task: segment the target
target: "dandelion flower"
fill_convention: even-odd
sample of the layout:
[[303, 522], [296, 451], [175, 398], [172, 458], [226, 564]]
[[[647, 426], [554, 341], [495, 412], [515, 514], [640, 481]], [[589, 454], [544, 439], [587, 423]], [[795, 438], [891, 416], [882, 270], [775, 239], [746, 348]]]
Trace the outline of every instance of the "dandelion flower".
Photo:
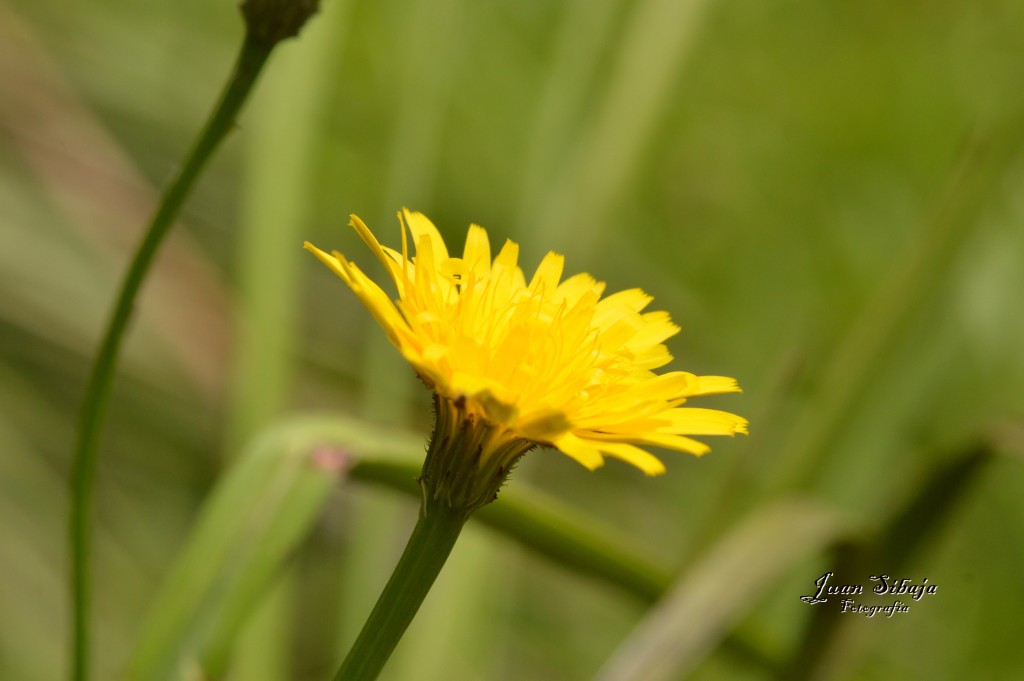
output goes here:
[[[402, 229], [400, 252], [380, 244], [364, 223], [354, 215], [350, 223], [390, 277], [398, 293], [394, 300], [356, 265], [340, 253], [327, 254], [308, 243], [304, 245], [351, 287], [382, 327], [390, 341], [435, 392], [437, 423], [423, 477], [452, 477], [459, 458], [479, 470], [476, 478], [503, 478], [519, 457], [535, 445], [550, 445], [593, 471], [609, 456], [621, 459], [652, 475], [663, 473], [665, 465], [645, 447], [659, 447], [702, 456], [710, 447], [690, 436], [746, 434], [747, 420], [725, 411], [683, 406], [690, 397], [740, 391], [735, 379], [718, 376], [699, 376], [683, 371], [654, 373], [673, 359], [663, 342], [680, 330], [663, 311], [644, 312], [653, 298], [637, 288], [602, 297], [605, 285], [584, 272], [562, 280], [564, 256], [549, 252], [528, 282], [518, 264], [518, 245], [507, 240], [494, 259], [486, 230], [470, 225], [461, 257], [451, 256], [438, 230], [425, 215], [405, 210], [398, 214]], [[491, 487], [471, 481], [446, 485], [438, 494], [462, 498], [492, 494]], [[410, 257], [410, 239], [416, 255]]]

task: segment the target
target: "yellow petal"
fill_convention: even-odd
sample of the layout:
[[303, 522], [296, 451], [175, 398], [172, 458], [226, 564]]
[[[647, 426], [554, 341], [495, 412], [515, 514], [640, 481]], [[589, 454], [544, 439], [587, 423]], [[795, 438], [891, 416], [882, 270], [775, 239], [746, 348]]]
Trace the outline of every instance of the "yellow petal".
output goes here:
[[594, 318], [594, 325], [601, 327], [606, 327], [614, 324], [629, 315], [638, 313], [654, 299], [640, 289], [630, 289], [615, 293], [601, 300], [597, 307]]
[[511, 269], [516, 267], [519, 253], [519, 245], [510, 240], [506, 240], [494, 261], [495, 266], [501, 266], [502, 268]]
[[737, 392], [743, 392], [734, 378], [718, 376], [698, 376], [699, 390], [695, 395], [707, 395]]
[[651, 476], [659, 475], [665, 473], [665, 467], [662, 461], [645, 450], [627, 443], [601, 442], [597, 445], [602, 453], [613, 456], [627, 462], [643, 471], [646, 475]]
[[348, 275], [342, 266], [340, 261], [336, 256], [328, 254], [307, 241], [304, 244], [304, 248], [312, 253], [322, 262], [326, 265], [338, 276], [347, 283], [349, 283]]
[[519, 250], [518, 244], [507, 239], [493, 263], [488, 281], [491, 293], [493, 297], [492, 304], [499, 307], [512, 300], [516, 292], [525, 287], [523, 272], [517, 265]]
[[659, 368], [669, 363], [673, 358], [666, 347], [660, 344], [637, 350], [633, 349], [633, 359], [634, 365], [638, 368], [649, 370]]
[[360, 271], [358, 267], [351, 263], [343, 262], [342, 267], [350, 287], [356, 294], [385, 331], [390, 341], [397, 347], [401, 347], [403, 343], [401, 338], [400, 327], [405, 326], [405, 321], [385, 292], [374, 282]]
[[710, 451], [710, 447], [703, 443], [694, 439], [680, 435], [676, 435], [652, 433], [645, 433], [636, 440], [640, 443], [675, 450], [692, 454], [696, 456], [701, 456]]
[[430, 241], [434, 256], [437, 262], [442, 262], [449, 257], [447, 249], [442, 237], [433, 223], [421, 213], [403, 209], [402, 214], [404, 216], [406, 225], [413, 236], [413, 242], [417, 248], [417, 255], [419, 254], [420, 242], [421, 238], [426, 237]]
[[553, 296], [554, 302], [559, 303], [565, 301], [571, 306], [576, 304], [585, 295], [593, 297], [595, 303], [605, 289], [606, 284], [597, 281], [587, 273], [579, 273], [568, 278], [560, 284]]
[[435, 249], [435, 241], [428, 235], [420, 235], [416, 243], [415, 267], [413, 271], [416, 293], [421, 304], [425, 306], [429, 311], [435, 313], [444, 306], [444, 302], [452, 291], [454, 285], [451, 279], [443, 275], [441, 264], [449, 259], [443, 245], [440, 260]]
[[553, 445], [565, 454], [569, 456], [585, 467], [590, 470], [594, 470], [600, 467], [604, 464], [604, 460], [598, 448], [582, 440], [571, 433], [566, 433], [553, 441]]
[[401, 286], [401, 261], [386, 253], [372, 233], [359, 217], [355, 215], [351, 215], [349, 225], [354, 228], [360, 237], [373, 254], [382, 264], [397, 286]]
[[530, 282], [529, 287], [532, 291], [543, 291], [550, 295], [555, 291], [562, 273], [564, 264], [564, 256], [557, 254], [553, 252], [549, 252], [542, 260]]
[[488, 237], [486, 231], [478, 225], [473, 224], [468, 228], [463, 257], [467, 267], [475, 274], [478, 280], [487, 276], [490, 271], [491, 251]]
[[667, 411], [661, 416], [667, 420], [667, 426], [660, 428], [658, 432], [697, 435], [733, 435], [738, 433], [746, 434], [748, 422], [743, 418], [724, 411], [699, 408], [680, 407]]
[[630, 347], [640, 348], [661, 343], [679, 332], [680, 328], [672, 322], [667, 312], [657, 311], [641, 315], [643, 324], [629, 343]]
[[466, 265], [465, 261], [459, 258], [449, 258], [440, 265], [440, 274], [456, 285], [461, 285], [465, 283], [470, 269]]
[[521, 418], [516, 429], [529, 439], [539, 441], [551, 441], [568, 431], [571, 425], [563, 412], [557, 409], [546, 409]]

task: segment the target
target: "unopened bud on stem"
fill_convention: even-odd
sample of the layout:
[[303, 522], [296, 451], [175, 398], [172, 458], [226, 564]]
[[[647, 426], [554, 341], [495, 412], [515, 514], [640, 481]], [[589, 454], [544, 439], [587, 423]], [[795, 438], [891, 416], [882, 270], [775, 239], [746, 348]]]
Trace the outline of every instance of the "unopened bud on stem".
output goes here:
[[308, 19], [319, 10], [319, 0], [245, 0], [240, 4], [240, 9], [245, 19], [250, 36], [264, 43], [272, 45], [285, 39], [296, 36]]

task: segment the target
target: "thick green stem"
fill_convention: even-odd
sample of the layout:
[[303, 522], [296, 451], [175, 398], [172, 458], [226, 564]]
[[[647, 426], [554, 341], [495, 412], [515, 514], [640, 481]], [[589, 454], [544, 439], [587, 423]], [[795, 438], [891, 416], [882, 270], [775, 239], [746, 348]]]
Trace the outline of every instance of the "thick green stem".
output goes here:
[[137, 294], [161, 243], [171, 227], [193, 185], [212, 154], [233, 127], [236, 115], [240, 110], [275, 44], [254, 38], [248, 32], [233, 71], [219, 102], [176, 178], [166, 190], [127, 271], [87, 384], [78, 422], [76, 443], [71, 473], [70, 535], [72, 607], [73, 611], [71, 678], [75, 681], [85, 681], [89, 678], [90, 650], [89, 630], [90, 608], [90, 569], [91, 499], [101, 425], [110, 394], [120, 345], [131, 316]]
[[466, 412], [462, 401], [452, 401], [435, 393], [434, 400], [436, 421], [418, 483], [422, 495], [420, 517], [403, 554], [390, 579], [352, 648], [334, 677], [335, 681], [374, 681], [415, 615], [450, 553], [464, 524], [473, 513], [493, 501], [519, 458], [535, 445], [531, 441], [516, 437], [503, 428]]
[[440, 505], [432, 505], [423, 509], [406, 547], [395, 569], [358, 637], [335, 676], [333, 681], [371, 681], [377, 677], [415, 615], [449, 555], [468, 517], [465, 511]]

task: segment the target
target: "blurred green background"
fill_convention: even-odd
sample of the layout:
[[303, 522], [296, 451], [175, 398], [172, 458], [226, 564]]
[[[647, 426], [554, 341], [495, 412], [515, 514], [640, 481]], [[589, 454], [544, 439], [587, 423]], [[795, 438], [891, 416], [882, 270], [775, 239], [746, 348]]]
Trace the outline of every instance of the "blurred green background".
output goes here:
[[[684, 328], [669, 344], [676, 369], [738, 377], [746, 393], [703, 401], [750, 418], [750, 437], [716, 442], [704, 459], [663, 452], [669, 473], [653, 480], [614, 460], [593, 475], [551, 450], [531, 453], [511, 481], [548, 491], [633, 540], [645, 554], [684, 574], [737, 522], [783, 496], [802, 495], [832, 508], [855, 535], [890, 538], [863, 568], [938, 584], [939, 593], [891, 620], [865, 620], [825, 679], [1017, 679], [1024, 666], [1020, 606], [1024, 601], [1024, 479], [1020, 425], [1024, 409], [1024, 4], [1010, 0], [915, 2], [718, 2], [695, 0], [497, 2], [329, 0], [302, 35], [276, 52], [235, 132], [202, 178], [146, 287], [123, 356], [105, 431], [97, 481], [95, 565], [96, 679], [118, 678], [154, 597], [209, 492], [248, 440], [284, 414], [310, 410], [350, 415], [425, 438], [430, 426], [429, 397], [348, 289], [300, 248], [303, 240], [341, 250], [368, 269], [373, 260], [344, 223], [358, 213], [385, 243], [398, 245], [396, 210], [405, 205], [429, 214], [457, 251], [470, 221], [519, 242], [528, 273], [548, 249], [567, 254], [566, 272], [589, 271], [615, 290], [640, 285]], [[0, 0], [0, 586], [0, 678], [27, 681], [62, 678], [66, 654], [66, 489], [74, 422], [86, 375], [125, 263], [161, 189], [179, 164], [225, 79], [243, 30], [231, 2]], [[572, 573], [487, 530], [472, 525], [385, 674], [386, 679], [591, 679], [645, 615], [645, 602]], [[378, 487], [340, 485], [236, 648], [231, 679], [328, 679], [386, 579], [416, 515], [415, 501]], [[800, 678], [786, 663], [799, 649], [814, 610], [798, 599], [832, 563], [829, 552], [811, 551], [738, 610], [732, 645], [716, 638], [688, 672], [699, 679]], [[923, 500], [918, 520], [892, 529], [891, 520], [939, 470], [965, 452], [982, 452], [984, 465]]]

